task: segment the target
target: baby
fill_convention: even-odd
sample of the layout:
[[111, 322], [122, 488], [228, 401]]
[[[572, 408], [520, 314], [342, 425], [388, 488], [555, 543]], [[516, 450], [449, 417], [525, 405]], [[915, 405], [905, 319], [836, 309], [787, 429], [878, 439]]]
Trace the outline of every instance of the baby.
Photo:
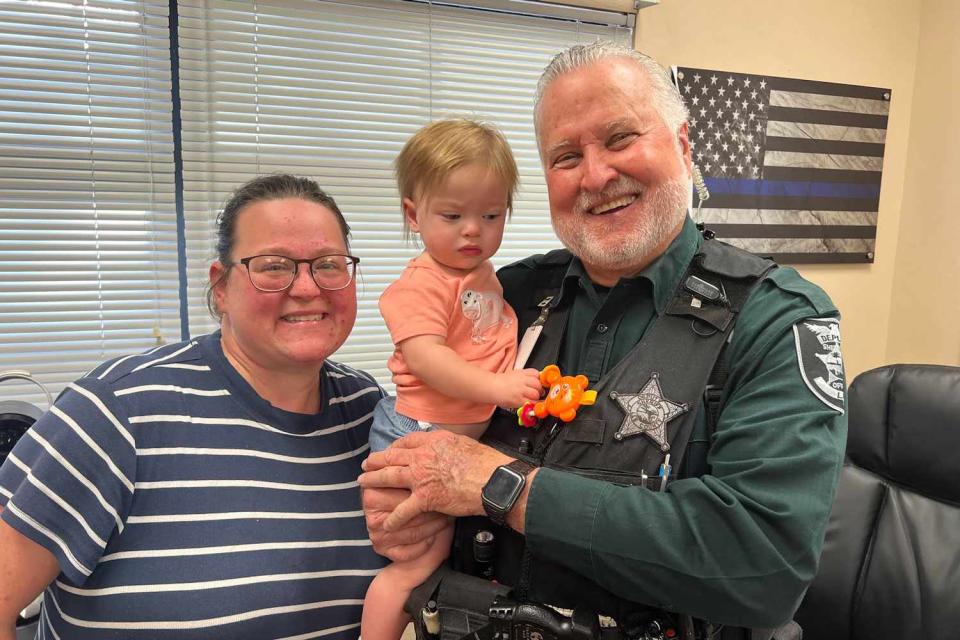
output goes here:
[[[507, 141], [498, 130], [473, 120], [441, 120], [424, 127], [406, 143], [395, 163], [406, 233], [418, 233], [425, 251], [409, 262], [399, 279], [390, 285], [379, 300], [380, 308], [396, 348], [388, 363], [396, 388], [396, 398], [384, 398], [376, 408], [370, 436], [371, 451], [383, 450], [398, 438], [415, 430], [441, 428], [479, 439], [497, 405], [512, 409], [539, 398], [542, 388], [536, 369], [514, 370], [517, 347], [517, 318], [504, 299], [490, 259], [499, 247], [518, 181], [518, 171]], [[437, 569], [449, 553], [453, 524], [437, 536], [430, 550], [417, 560], [389, 565], [375, 579], [366, 594], [360, 635], [365, 640], [397, 640], [409, 620], [402, 608], [411, 591]]]

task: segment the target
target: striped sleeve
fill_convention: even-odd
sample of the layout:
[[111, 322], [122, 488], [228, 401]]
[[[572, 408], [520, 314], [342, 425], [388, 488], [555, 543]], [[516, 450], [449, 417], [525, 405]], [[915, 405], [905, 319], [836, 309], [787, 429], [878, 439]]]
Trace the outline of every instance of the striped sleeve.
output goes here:
[[0, 470], [0, 498], [6, 505], [0, 517], [19, 532], [54, 553], [66, 578], [81, 586], [97, 564], [112, 534], [121, 530], [133, 496], [136, 466], [134, 440], [115, 399], [102, 383], [88, 378], [71, 384], [58, 399], [52, 408], [37, 421], [15, 447]]

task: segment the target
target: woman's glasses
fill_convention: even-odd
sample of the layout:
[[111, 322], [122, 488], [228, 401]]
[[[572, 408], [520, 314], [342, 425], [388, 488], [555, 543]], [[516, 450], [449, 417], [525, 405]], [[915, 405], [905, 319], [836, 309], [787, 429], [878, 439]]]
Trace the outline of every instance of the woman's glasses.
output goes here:
[[239, 262], [245, 266], [250, 280], [256, 289], [266, 292], [276, 292], [283, 291], [291, 287], [296, 277], [300, 264], [308, 264], [313, 281], [322, 289], [333, 291], [346, 288], [354, 279], [359, 258], [348, 255], [333, 254], [307, 259], [296, 259], [280, 255], [260, 255], [243, 258]]

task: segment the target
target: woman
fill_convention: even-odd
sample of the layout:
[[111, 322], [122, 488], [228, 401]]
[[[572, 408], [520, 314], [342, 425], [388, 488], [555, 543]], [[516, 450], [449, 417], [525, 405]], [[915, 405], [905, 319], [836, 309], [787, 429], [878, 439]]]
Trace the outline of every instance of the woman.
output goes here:
[[358, 260], [349, 255], [348, 227], [335, 202], [311, 180], [282, 175], [257, 178], [236, 190], [218, 220], [218, 260], [211, 265], [208, 302], [221, 321], [220, 332], [108, 362], [70, 386], [18, 444], [0, 471], [0, 639], [13, 638], [16, 613], [45, 588], [40, 638], [356, 638], [365, 588], [384, 562], [369, 547], [356, 481], [367, 446], [372, 410], [384, 392], [369, 375], [326, 359], [347, 339], [356, 318], [355, 268]]

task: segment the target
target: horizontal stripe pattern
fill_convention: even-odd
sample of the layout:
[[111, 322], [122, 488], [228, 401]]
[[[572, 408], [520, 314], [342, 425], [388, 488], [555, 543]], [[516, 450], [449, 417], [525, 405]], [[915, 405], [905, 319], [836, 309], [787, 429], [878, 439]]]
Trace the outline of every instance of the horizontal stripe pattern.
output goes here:
[[101, 556], [100, 563], [135, 558], [147, 558], [214, 555], [221, 554], [234, 554], [255, 551], [305, 548], [316, 548], [365, 547], [373, 545], [369, 539], [362, 540], [298, 541], [282, 543], [245, 544], [225, 546], [209, 546], [196, 548], [154, 549], [140, 551], [120, 552]]
[[798, 122], [789, 122], [769, 120], [766, 127], [767, 138], [776, 137], [819, 140], [844, 141], [866, 143], [881, 144], [885, 142], [885, 130], [881, 129], [861, 127], [846, 127]]
[[880, 115], [852, 113], [828, 110], [797, 108], [799, 107], [769, 107], [766, 111], [767, 119], [781, 121], [865, 128], [887, 129], [888, 117]]
[[872, 262], [875, 241], [870, 239], [836, 239], [770, 238], [760, 237], [758, 238], [735, 238], [725, 239], [728, 243], [761, 256], [770, 257], [778, 261], [805, 264], [829, 263], [833, 262], [846, 263], [863, 263]]
[[810, 254], [800, 262], [829, 262], [834, 254], [839, 262], [872, 262], [891, 93], [889, 89], [689, 68], [676, 68], [676, 83], [691, 113], [689, 132], [694, 162], [701, 168], [710, 197], [700, 204], [704, 223], [721, 239], [752, 251], [789, 261]]
[[765, 166], [793, 167], [816, 169], [826, 168], [831, 169], [877, 171], [882, 171], [882, 157], [821, 153], [804, 153], [772, 150], [765, 153]]
[[748, 209], [744, 208], [732, 209], [711, 208], [705, 211], [705, 221], [710, 225], [723, 223], [740, 224], [787, 224], [798, 225], [802, 224], [813, 225], [835, 224], [844, 225], [876, 225], [877, 212], [855, 211], [788, 210], [758, 209]]
[[881, 182], [881, 171], [871, 171], [836, 169], [817, 167], [813, 168], [795, 167], [777, 167], [768, 165], [763, 168], [764, 179], [774, 180], [788, 180], [856, 183], [873, 184], [879, 186]]
[[787, 137], [772, 137], [768, 135], [766, 139], [766, 151], [783, 151], [801, 153], [833, 155], [851, 155], [883, 158], [884, 144], [850, 141], [823, 140]]
[[854, 183], [820, 182], [803, 181], [727, 179], [710, 178], [705, 180], [712, 197], [722, 194], [740, 194], [756, 196], [818, 197], [868, 198], [878, 198], [880, 190], [878, 185]]
[[373, 552], [365, 527], [356, 479], [368, 450], [367, 438], [372, 411], [383, 392], [366, 374], [328, 361], [321, 376], [321, 396], [327, 401], [320, 415], [302, 415], [279, 411], [255, 396], [224, 358], [216, 335], [107, 363], [75, 383], [57, 400], [56, 408], [38, 421], [0, 470], [0, 498], [6, 506], [1, 517], [56, 554], [65, 573], [46, 591], [42, 637], [99, 638], [118, 633], [124, 638], [331, 637], [344, 640], [356, 634], [365, 589], [385, 562]]
[[[852, 225], [843, 225], [767, 224], [762, 228], [766, 238], [829, 238], [833, 239], [852, 238], [875, 238], [876, 231], [874, 226]], [[749, 237], [755, 230], [755, 226], [750, 224], [726, 224], [721, 223], [712, 225], [710, 229], [722, 237]]]
[[835, 111], [876, 115], [887, 115], [889, 111], [889, 102], [882, 100], [851, 97], [827, 94], [816, 94], [793, 91], [772, 90], [770, 93], [769, 104], [774, 107], [783, 107], [813, 109], [822, 109]]

